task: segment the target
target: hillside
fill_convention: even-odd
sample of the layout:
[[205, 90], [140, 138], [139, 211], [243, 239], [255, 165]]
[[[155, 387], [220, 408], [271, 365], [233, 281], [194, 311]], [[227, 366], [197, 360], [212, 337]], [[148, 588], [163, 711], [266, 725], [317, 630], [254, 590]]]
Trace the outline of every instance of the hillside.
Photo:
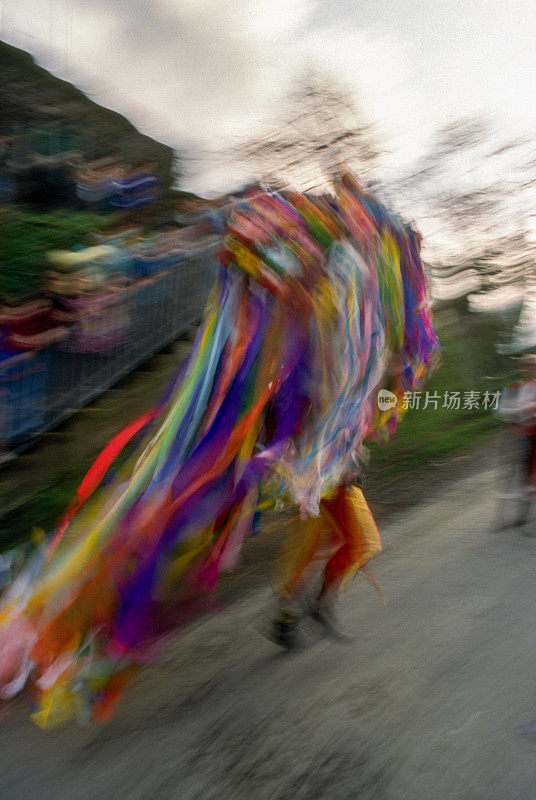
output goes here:
[[[36, 64], [30, 54], [0, 41], [0, 137], [5, 138], [54, 129], [59, 131], [64, 147], [70, 142], [88, 158], [99, 159], [115, 152], [127, 155], [129, 163], [134, 167], [151, 161], [158, 165], [158, 171], [165, 184], [169, 185], [172, 181], [173, 149], [141, 133], [123, 116], [92, 101], [81, 91], [71, 84], [56, 77]], [[50, 151], [42, 155], [51, 155]]]

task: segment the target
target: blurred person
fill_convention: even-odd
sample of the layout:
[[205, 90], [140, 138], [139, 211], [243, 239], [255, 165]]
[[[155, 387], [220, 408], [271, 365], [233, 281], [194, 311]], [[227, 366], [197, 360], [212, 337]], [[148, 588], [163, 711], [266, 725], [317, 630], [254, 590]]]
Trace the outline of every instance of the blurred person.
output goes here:
[[[339, 628], [336, 620], [335, 603], [337, 596], [347, 588], [359, 570], [364, 568], [370, 560], [382, 550], [381, 538], [373, 516], [363, 494], [363, 468], [369, 463], [370, 453], [362, 443], [350, 463], [350, 468], [340, 484], [321, 498], [318, 516], [305, 517], [295, 513], [272, 572], [272, 585], [278, 599], [278, 609], [268, 636], [279, 645], [290, 649], [297, 644], [300, 619], [305, 615], [320, 625], [326, 635], [339, 641], [348, 638]], [[403, 396], [404, 374], [404, 362], [400, 352], [391, 352], [384, 379], [393, 390], [392, 397], [398, 400]], [[320, 586], [314, 590], [315, 566], [321, 563]], [[379, 411], [374, 424], [378, 425], [380, 416]]]
[[[329, 631], [336, 630], [329, 613], [330, 601], [381, 547], [377, 529], [359, 488], [353, 485], [357, 454], [365, 438], [386, 438], [395, 432], [399, 417], [398, 399], [421, 383], [437, 364], [438, 342], [432, 324], [426, 280], [417, 237], [348, 177], [335, 186], [330, 201], [293, 192], [258, 194], [232, 213], [218, 254], [221, 266], [191, 353], [158, 405], [115, 436], [90, 468], [44, 551], [32, 556], [0, 600], [0, 697], [10, 698], [29, 683], [37, 696], [36, 723], [46, 728], [72, 718], [106, 720], [127, 682], [142, 663], [210, 601], [221, 573], [235, 567], [244, 540], [254, 532], [258, 516], [281, 503], [298, 510], [299, 524], [283, 549], [280, 588], [289, 599], [299, 595], [315, 559], [322, 556], [324, 564], [319, 590], [311, 600], [309, 614]], [[380, 403], [381, 391], [394, 402]]]
[[524, 380], [513, 383], [504, 391], [499, 408], [498, 415], [504, 422], [511, 426], [513, 435], [521, 437], [521, 475], [522, 485], [520, 491], [522, 503], [520, 512], [516, 519], [514, 524], [521, 526], [526, 523], [530, 504], [536, 495], [536, 354], [524, 354], [520, 360], [520, 364]]

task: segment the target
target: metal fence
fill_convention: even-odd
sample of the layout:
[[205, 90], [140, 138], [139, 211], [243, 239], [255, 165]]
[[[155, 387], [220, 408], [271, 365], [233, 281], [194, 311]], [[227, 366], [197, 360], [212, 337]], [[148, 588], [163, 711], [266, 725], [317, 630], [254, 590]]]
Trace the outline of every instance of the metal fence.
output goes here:
[[217, 270], [213, 244], [191, 252], [172, 268], [155, 274], [133, 284], [115, 296], [105, 305], [91, 310], [78, 322], [70, 326], [68, 339], [40, 350], [19, 354], [0, 363], [0, 460], [8, 458], [29, 443], [35, 436], [55, 426], [100, 394], [199, 321]]

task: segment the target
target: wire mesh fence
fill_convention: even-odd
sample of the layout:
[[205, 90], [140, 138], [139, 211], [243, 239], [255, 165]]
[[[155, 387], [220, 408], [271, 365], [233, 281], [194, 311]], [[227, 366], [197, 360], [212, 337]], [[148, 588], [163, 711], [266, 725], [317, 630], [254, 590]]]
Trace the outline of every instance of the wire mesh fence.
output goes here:
[[217, 269], [213, 244], [190, 252], [169, 265], [156, 264], [152, 275], [145, 267], [145, 277], [97, 305], [89, 304], [77, 322], [70, 326], [68, 337], [63, 341], [38, 350], [16, 354], [0, 362], [0, 459], [10, 457], [47, 429], [52, 428], [103, 392], [154, 354], [176, 339], [200, 319]]

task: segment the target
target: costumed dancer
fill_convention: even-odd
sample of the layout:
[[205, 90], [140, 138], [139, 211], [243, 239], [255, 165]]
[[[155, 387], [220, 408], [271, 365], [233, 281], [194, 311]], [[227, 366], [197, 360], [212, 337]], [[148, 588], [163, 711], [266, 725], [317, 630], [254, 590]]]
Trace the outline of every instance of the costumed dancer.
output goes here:
[[221, 572], [235, 566], [243, 540], [258, 524], [259, 515], [284, 502], [297, 508], [311, 530], [326, 520], [343, 535], [345, 545], [327, 562], [325, 592], [345, 581], [378, 549], [379, 541], [357, 492], [344, 490], [363, 439], [388, 436], [397, 428], [398, 405], [380, 414], [375, 401], [379, 387], [388, 388], [398, 397], [420, 383], [437, 362], [438, 344], [431, 322], [418, 237], [346, 176], [330, 195], [320, 197], [288, 192], [256, 195], [232, 215], [219, 256], [222, 264], [191, 354], [158, 407], [134, 422], [110, 442], [89, 472], [48, 543], [39, 547], [7, 586], [0, 601], [0, 695], [7, 699], [27, 686], [37, 705], [32, 719], [45, 728], [71, 718], [106, 720], [129, 677], [208, 601]]

